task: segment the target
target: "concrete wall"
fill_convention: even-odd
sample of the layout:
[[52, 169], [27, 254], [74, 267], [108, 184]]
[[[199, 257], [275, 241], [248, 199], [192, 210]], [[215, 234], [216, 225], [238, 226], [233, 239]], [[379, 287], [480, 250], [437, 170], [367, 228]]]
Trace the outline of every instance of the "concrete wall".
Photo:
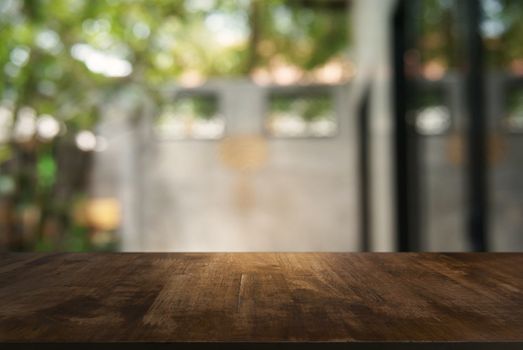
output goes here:
[[[246, 80], [209, 83], [204, 89], [215, 90], [219, 94], [226, 123], [226, 134], [224, 140], [190, 140], [156, 141], [151, 132], [146, 144], [146, 155], [141, 169], [144, 182], [141, 207], [143, 220], [140, 250], [151, 251], [350, 251], [359, 249], [356, 129], [354, 112], [350, 109], [348, 85], [330, 88], [335, 103], [339, 132], [336, 136], [327, 138], [270, 138], [263, 131], [266, 90]], [[241, 147], [250, 147], [249, 142], [256, 142], [268, 155], [255, 170], [245, 172], [230, 167], [223, 159], [223, 142], [238, 137], [242, 138], [230, 152], [242, 152]]]
[[[352, 54], [358, 72], [349, 87], [338, 87], [333, 90], [340, 131], [336, 137], [323, 139], [270, 139], [262, 132], [264, 105], [263, 91], [246, 81], [229, 82], [219, 89], [227, 120], [227, 136], [259, 135], [268, 155], [267, 161], [255, 171], [242, 173], [227, 166], [220, 157], [220, 141], [185, 141], [157, 142], [151, 135], [151, 119], [121, 118], [133, 109], [127, 106], [127, 112], [111, 111], [100, 128], [100, 133], [106, 135], [110, 146], [107, 151], [95, 157], [93, 193], [112, 193], [121, 200], [123, 208], [121, 236], [123, 250], [191, 251], [196, 250], [347, 251], [359, 249], [359, 223], [357, 141], [358, 135], [355, 112], [362, 93], [368, 86], [372, 90], [370, 131], [372, 159], [370, 186], [373, 206], [371, 210], [372, 230], [370, 240], [372, 250], [389, 251], [394, 249], [394, 216], [392, 178], [392, 130], [390, 109], [389, 30], [391, 14], [395, 0], [354, 0], [350, 11], [353, 41]], [[101, 185], [109, 177], [110, 185]], [[144, 114], [150, 117], [155, 113], [150, 111]]]

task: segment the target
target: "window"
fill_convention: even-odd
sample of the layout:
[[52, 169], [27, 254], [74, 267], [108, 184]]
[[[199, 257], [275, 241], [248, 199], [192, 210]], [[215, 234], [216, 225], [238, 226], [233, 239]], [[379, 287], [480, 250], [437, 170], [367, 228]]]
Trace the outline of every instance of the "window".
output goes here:
[[218, 103], [218, 97], [212, 93], [185, 94], [183, 92], [173, 103], [167, 104], [162, 108], [158, 117], [155, 122], [155, 132], [159, 139], [167, 140], [172, 139], [218, 139], [222, 137], [225, 129], [225, 119], [220, 113]]
[[274, 92], [270, 94], [268, 106], [268, 114], [266, 118], [266, 129], [271, 136], [280, 137], [329, 137], [336, 134], [338, 127], [334, 107], [333, 98], [329, 91], [321, 90], [316, 91], [304, 90], [305, 91], [282, 92]]

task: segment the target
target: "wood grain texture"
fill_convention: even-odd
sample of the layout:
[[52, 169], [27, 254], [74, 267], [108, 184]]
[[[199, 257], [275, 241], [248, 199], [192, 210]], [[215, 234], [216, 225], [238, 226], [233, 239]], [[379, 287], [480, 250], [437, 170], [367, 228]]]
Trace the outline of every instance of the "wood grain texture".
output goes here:
[[180, 254], [176, 253], [68, 254], [24, 254], [0, 253], [0, 342], [58, 343], [121, 342], [164, 343], [189, 342], [381, 342], [518, 342], [523, 345], [523, 254], [423, 254], [321, 253], [211, 253]]

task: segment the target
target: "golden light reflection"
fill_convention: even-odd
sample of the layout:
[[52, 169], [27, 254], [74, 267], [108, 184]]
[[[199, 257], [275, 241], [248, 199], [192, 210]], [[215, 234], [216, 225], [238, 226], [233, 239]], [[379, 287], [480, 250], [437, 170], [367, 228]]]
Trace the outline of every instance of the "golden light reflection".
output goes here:
[[440, 80], [446, 74], [447, 70], [447, 69], [446, 65], [439, 61], [434, 60], [429, 62], [425, 65], [423, 67], [423, 75], [426, 79], [434, 81], [436, 80]]
[[113, 198], [96, 198], [87, 200], [83, 209], [85, 221], [88, 225], [98, 230], [105, 231], [109, 231], [117, 229], [119, 227], [121, 220], [121, 210], [119, 201]]
[[237, 135], [226, 138], [220, 143], [219, 153], [222, 163], [228, 167], [238, 172], [237, 176], [234, 183], [234, 190], [235, 206], [239, 213], [244, 214], [255, 207], [256, 199], [255, 192], [251, 184], [250, 177], [253, 172], [262, 168], [268, 162], [268, 146], [265, 138], [256, 134], [250, 135]]
[[224, 164], [232, 169], [242, 171], [252, 171], [257, 170], [267, 163], [268, 155], [268, 148], [266, 139], [258, 135], [236, 135], [225, 138], [221, 143], [219, 150], [220, 158]]

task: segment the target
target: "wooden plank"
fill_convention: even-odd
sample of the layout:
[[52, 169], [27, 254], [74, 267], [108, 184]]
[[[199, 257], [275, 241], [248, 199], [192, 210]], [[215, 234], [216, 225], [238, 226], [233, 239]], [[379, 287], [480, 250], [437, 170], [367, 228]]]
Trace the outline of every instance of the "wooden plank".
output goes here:
[[55, 343], [118, 344], [129, 347], [133, 342], [159, 347], [174, 343], [209, 345], [217, 343], [239, 346], [243, 343], [272, 346], [274, 342], [283, 342], [283, 348], [296, 344], [313, 343], [336, 347], [370, 349], [379, 343], [403, 344], [405, 349], [421, 344], [427, 349], [442, 343], [446, 350], [452, 344], [482, 349], [481, 344], [505, 342], [504, 349], [523, 348], [523, 254], [431, 254], [425, 253], [391, 254], [353, 253], [181, 253], [63, 254], [25, 254], [3, 253], [0, 257], [0, 342], [13, 348], [31, 343]]

